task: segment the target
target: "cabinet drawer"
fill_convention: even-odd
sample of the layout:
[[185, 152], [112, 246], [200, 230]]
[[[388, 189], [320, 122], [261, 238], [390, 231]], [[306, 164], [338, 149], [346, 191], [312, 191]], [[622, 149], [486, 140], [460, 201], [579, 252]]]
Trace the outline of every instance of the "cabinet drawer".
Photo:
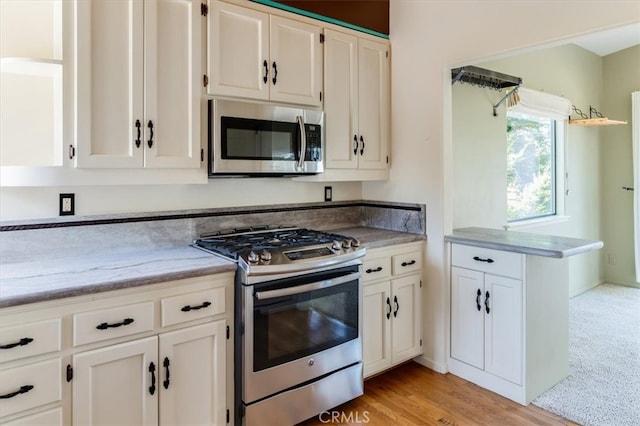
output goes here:
[[153, 302], [145, 302], [141, 303], [105, 309], [73, 315], [73, 323], [74, 331], [73, 336], [74, 342], [74, 346], [135, 334], [153, 329], [154, 309]]
[[398, 275], [402, 274], [421, 270], [422, 264], [422, 256], [420, 251], [413, 251], [392, 256], [392, 271], [393, 275]]
[[12, 327], [0, 328], [0, 363], [4, 362], [52, 352], [59, 351], [61, 347], [61, 319], [54, 319], [43, 321]]
[[369, 259], [365, 258], [363, 262], [363, 281], [368, 281], [387, 278], [391, 276], [391, 257], [380, 257], [382, 258]]
[[515, 278], [522, 279], [523, 254], [457, 244], [452, 244], [452, 250], [451, 265], [489, 273], [496, 275]]
[[61, 400], [61, 358], [51, 360], [11, 369], [0, 372], [0, 393], [3, 397], [0, 401], [0, 417], [16, 413], [49, 403]]
[[163, 327], [205, 317], [221, 314], [225, 312], [225, 287], [191, 293], [163, 299], [161, 301], [161, 321]]

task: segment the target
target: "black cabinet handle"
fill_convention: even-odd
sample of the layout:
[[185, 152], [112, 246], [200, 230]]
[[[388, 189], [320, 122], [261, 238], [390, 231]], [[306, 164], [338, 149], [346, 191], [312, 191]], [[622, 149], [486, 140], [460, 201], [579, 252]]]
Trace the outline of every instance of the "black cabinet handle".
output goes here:
[[489, 300], [490, 298], [490, 293], [487, 291], [485, 295], [485, 303], [484, 301], [486, 313], [489, 314], [490, 312]]
[[414, 260], [412, 260], [408, 262], [402, 262], [401, 265], [403, 267], [414, 265], [417, 262]]
[[365, 147], [365, 143], [363, 138], [361, 134], [360, 139], [361, 145], [360, 154], [361, 155], [363, 155]]
[[268, 81], [268, 64], [267, 60], [264, 60], [263, 63], [264, 71], [263, 82], [266, 84]]
[[374, 269], [368, 269], [364, 272], [369, 273], [374, 273], [382, 271], [384, 269], [380, 266]]
[[275, 61], [272, 64], [273, 69], [274, 71], [274, 75], [272, 79], [272, 83], [275, 85], [277, 81], [277, 76], [278, 72], [277, 69], [277, 65]]
[[170, 382], [170, 372], [169, 368], [170, 364], [168, 357], [165, 357], [163, 363], [164, 368], [165, 366], [165, 380], [163, 381], [163, 385], [165, 389], [168, 389]]
[[156, 380], [155, 373], [156, 369], [155, 365], [152, 361], [149, 366], [148, 370], [151, 374], [151, 386], [149, 387], [149, 391], [151, 395], [155, 395], [156, 385]]
[[122, 322], [118, 323], [110, 324], [104, 322], [95, 327], [100, 330], [105, 330], [109, 328], [116, 328], [122, 326], [126, 326], [132, 324], [135, 320], [131, 318], [125, 318]]
[[357, 135], [354, 135], [354, 155], [357, 155], [358, 147], [359, 146], [358, 144]]
[[184, 312], [188, 312], [192, 310], [197, 310], [209, 307], [210, 305], [211, 307], [211, 302], [206, 301], [200, 305], [194, 306], [187, 305], [181, 308], [181, 311]]
[[477, 289], [476, 302], [478, 312], [479, 311], [481, 311], [481, 299], [482, 293], [480, 289]]
[[490, 258], [488, 258], [484, 259], [474, 255], [473, 260], [481, 262], [492, 263], [494, 263], [494, 260]]
[[386, 315], [387, 319], [390, 319], [390, 317], [392, 310], [390, 299], [391, 298], [387, 297], [386, 302], [388, 309]]
[[15, 348], [15, 347], [28, 345], [29, 343], [33, 342], [34, 339], [26, 337], [22, 338], [17, 342], [5, 345], [0, 346], [0, 349], [8, 349]]
[[25, 386], [21, 386], [19, 390], [4, 395], [0, 395], [0, 399], [7, 399], [12, 398], [18, 395], [26, 393], [32, 390], [35, 387], [32, 385], [23, 385]]
[[136, 147], [139, 148], [140, 148], [141, 142], [141, 128], [142, 124], [141, 124], [140, 120], [136, 120], [135, 125], [135, 126], [137, 130], [137, 136], [135, 142]]
[[398, 301], [397, 296], [394, 296], [394, 302], [396, 306], [396, 308], [394, 312], [394, 318], [396, 318], [399, 310], [399, 305]]
[[148, 126], [150, 134], [148, 142], [148, 146], [150, 149], [153, 145], [153, 143], [154, 131], [153, 133], [154, 126], [152, 121], [150, 120], [149, 119]]

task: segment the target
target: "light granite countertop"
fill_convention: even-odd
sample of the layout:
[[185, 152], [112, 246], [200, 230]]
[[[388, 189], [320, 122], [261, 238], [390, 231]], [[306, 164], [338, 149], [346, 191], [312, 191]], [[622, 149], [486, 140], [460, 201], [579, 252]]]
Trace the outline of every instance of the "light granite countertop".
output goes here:
[[471, 227], [467, 228], [455, 229], [453, 233], [444, 237], [445, 241], [455, 243], [531, 255], [556, 258], [562, 258], [602, 248], [604, 245], [602, 241], [596, 240], [582, 239], [515, 231], [509, 231], [485, 228]]
[[[63, 258], [0, 264], [0, 308], [120, 289], [232, 271], [236, 270], [236, 263], [186, 245], [179, 247], [151, 250], [130, 251]], [[333, 232], [357, 238], [366, 248], [375, 248], [418, 241], [426, 239], [425, 235], [363, 227], [333, 229]]]

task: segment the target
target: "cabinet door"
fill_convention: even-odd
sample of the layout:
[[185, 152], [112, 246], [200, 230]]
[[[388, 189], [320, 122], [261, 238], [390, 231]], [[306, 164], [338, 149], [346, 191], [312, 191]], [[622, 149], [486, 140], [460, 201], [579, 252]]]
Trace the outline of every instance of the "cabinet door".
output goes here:
[[484, 273], [457, 267], [451, 267], [451, 357], [459, 360], [480, 369], [484, 369], [484, 307], [483, 303], [484, 297]]
[[144, 99], [144, 131], [145, 167], [160, 168], [198, 168], [200, 164], [200, 135], [201, 39], [202, 17], [200, 11], [200, 1], [192, 0], [145, 0], [144, 7], [145, 52]]
[[322, 48], [320, 42], [320, 27], [276, 16], [270, 16], [270, 83], [270, 100], [317, 106], [321, 106], [320, 93], [322, 89]]
[[366, 377], [370, 375], [383, 370], [391, 365], [391, 344], [390, 339], [391, 327], [390, 323], [391, 313], [390, 281], [384, 281], [379, 283], [369, 284], [363, 287], [363, 353], [364, 375]]
[[76, 70], [77, 88], [76, 121], [77, 167], [138, 168], [142, 166], [143, 157], [142, 136], [140, 146], [136, 147], [137, 133], [136, 122], [143, 126], [143, 2], [139, 0], [112, 1], [108, 0], [76, 1], [76, 27], [77, 63]]
[[271, 65], [269, 61], [269, 15], [264, 13], [218, 1], [209, 2], [210, 6], [208, 29], [208, 43], [209, 49], [208, 70], [209, 78], [208, 93], [215, 95], [223, 95], [265, 100], [269, 98], [269, 86]]
[[74, 374], [73, 385], [73, 425], [156, 425], [158, 420], [158, 403], [157, 394], [160, 390], [159, 375], [157, 337], [154, 336], [73, 355]]
[[160, 361], [161, 371], [158, 384], [162, 387], [160, 395], [160, 424], [169, 426], [181, 424], [188, 425], [226, 425], [226, 324], [224, 320], [167, 333], [160, 335]]
[[420, 275], [412, 275], [392, 280], [391, 286], [392, 292], [392, 348], [392, 363], [395, 364], [418, 355], [422, 352], [421, 341], [421, 332], [422, 314], [421, 309], [422, 303], [421, 298]]
[[489, 308], [488, 315], [484, 304], [482, 309], [485, 314], [485, 371], [518, 384], [522, 383], [523, 326], [522, 297], [522, 281], [514, 279], [485, 274], [485, 291], [482, 299], [489, 298], [485, 303]]
[[388, 46], [384, 43], [380, 43], [364, 39], [359, 40], [358, 55], [359, 60], [358, 69], [358, 99], [359, 115], [358, 120], [360, 145], [361, 153], [359, 161], [359, 167], [365, 169], [384, 169], [388, 167], [387, 158], [388, 154], [390, 110], [389, 111], [390, 93]]
[[353, 169], [357, 168], [358, 162], [359, 143], [357, 139], [358, 128], [357, 101], [357, 49], [358, 41], [356, 37], [327, 29], [325, 33], [324, 54], [324, 81], [324, 108], [326, 117], [325, 121], [326, 163], [327, 168], [344, 168]]

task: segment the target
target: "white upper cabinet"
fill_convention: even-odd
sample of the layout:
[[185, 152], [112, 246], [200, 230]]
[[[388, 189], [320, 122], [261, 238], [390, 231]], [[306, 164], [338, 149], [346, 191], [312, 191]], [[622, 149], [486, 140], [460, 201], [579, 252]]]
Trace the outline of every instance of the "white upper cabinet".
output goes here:
[[325, 100], [326, 126], [326, 161], [328, 169], [388, 169], [389, 130], [390, 113], [389, 104], [390, 100], [389, 49], [388, 43], [375, 41], [336, 31], [325, 29]]
[[193, 0], [125, 0], [121, 1], [95, 0], [90, 2], [81, 1], [76, 3], [77, 44], [76, 165], [80, 167], [123, 168], [198, 168], [200, 164], [200, 110], [201, 28], [200, 3]]
[[321, 106], [322, 78], [322, 47], [320, 41], [321, 27], [222, 2], [212, 2], [209, 13], [208, 54], [209, 81], [208, 90], [209, 94], [314, 106]]

